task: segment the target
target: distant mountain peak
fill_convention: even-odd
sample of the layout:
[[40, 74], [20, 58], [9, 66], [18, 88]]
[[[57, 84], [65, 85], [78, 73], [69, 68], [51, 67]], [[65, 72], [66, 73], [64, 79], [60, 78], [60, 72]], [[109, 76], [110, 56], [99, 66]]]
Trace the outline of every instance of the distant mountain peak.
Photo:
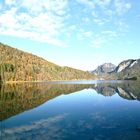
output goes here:
[[108, 73], [109, 72], [113, 71], [116, 67], [114, 64], [110, 63], [105, 63], [99, 66], [94, 70], [90, 73], [92, 73], [98, 75], [103, 75]]

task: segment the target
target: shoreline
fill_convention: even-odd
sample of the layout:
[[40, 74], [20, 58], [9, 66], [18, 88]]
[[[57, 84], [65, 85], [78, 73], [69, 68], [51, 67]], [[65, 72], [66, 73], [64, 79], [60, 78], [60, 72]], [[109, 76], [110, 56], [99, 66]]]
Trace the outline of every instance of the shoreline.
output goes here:
[[72, 80], [58, 80], [44, 81], [7, 81], [1, 84], [10, 84], [23, 83], [42, 83], [45, 82], [43, 83], [48, 82], [66, 82], [79, 81], [96, 81], [100, 79], [74, 79]]
[[126, 80], [122, 79], [124, 80], [116, 79], [118, 80], [114, 79], [73, 79], [71, 80], [58, 80], [44, 81], [6, 81], [2, 83], [0, 83], [0, 85], [10, 84], [14, 84], [27, 83], [52, 83], [57, 82], [55, 83], [60, 82], [70, 82], [68, 83], [73, 82], [82, 82], [80, 83], [84, 82], [82, 83], [86, 82], [97, 81], [95, 82], [101, 81], [99, 82], [104, 81], [104, 82], [107, 81], [105, 82], [119, 81], [126, 81], [124, 82], [130, 81], [135, 82], [133, 81], [137, 82], [140, 80]]

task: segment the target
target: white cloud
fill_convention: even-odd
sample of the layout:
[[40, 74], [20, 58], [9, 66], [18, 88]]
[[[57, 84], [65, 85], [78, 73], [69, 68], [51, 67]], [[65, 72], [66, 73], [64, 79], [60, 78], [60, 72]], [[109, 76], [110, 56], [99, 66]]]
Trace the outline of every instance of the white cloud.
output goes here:
[[0, 34], [12, 36], [14, 35], [15, 36], [23, 38], [28, 38], [28, 39], [37, 41], [50, 44], [54, 46], [63, 47], [67, 47], [67, 45], [60, 40], [56, 38], [49, 37], [45, 35], [43, 35], [40, 33], [36, 33], [28, 31], [21, 30], [17, 30], [17, 31], [13, 29], [9, 29], [7, 30], [0, 30]]
[[104, 21], [102, 19], [96, 18], [93, 20], [95, 24], [96, 23], [98, 25], [103, 25], [104, 23]]
[[70, 26], [69, 27], [70, 30], [75, 30], [76, 29], [76, 25], [72, 25]]
[[98, 0], [94, 2], [96, 3], [96, 4], [102, 7], [107, 6], [111, 3], [111, 0]]
[[122, 34], [126, 34], [127, 33], [129, 29], [129, 25], [123, 20], [119, 20], [116, 24], [117, 27], [119, 32]]
[[67, 12], [67, 7], [68, 1], [66, 0], [57, 0], [54, 2], [52, 2], [52, 11], [53, 11], [58, 14], [61, 15], [65, 14], [66, 10]]
[[80, 40], [84, 40], [88, 38], [90, 38], [90, 40], [93, 36], [93, 31], [88, 30], [86, 31], [82, 29], [80, 29], [77, 35], [77, 39]]
[[93, 1], [89, 0], [77, 0], [78, 3], [83, 4], [86, 6], [91, 7], [89, 8], [95, 9], [96, 7], [97, 6], [104, 7], [109, 5], [111, 1], [112, 0], [97, 0]]
[[108, 37], [109, 39], [118, 37], [119, 35], [120, 34], [115, 31], [107, 30], [105, 30], [101, 32], [101, 34]]
[[5, 4], [10, 5], [11, 5], [15, 4], [15, 0], [5, 0]]
[[5, 27], [6, 28], [15, 28], [17, 25], [17, 19], [16, 21], [15, 16], [16, 8], [11, 8], [11, 10], [7, 11], [4, 13], [0, 15], [0, 21], [1, 29]]
[[93, 21], [95, 24], [100, 25], [104, 25], [106, 23], [110, 22], [110, 19], [105, 18], [101, 18], [97, 17], [98, 18], [94, 18]]
[[115, 13], [113, 10], [109, 9], [105, 10], [104, 11], [105, 15], [109, 17], [112, 17]]
[[125, 6], [128, 11], [131, 7], [131, 4], [130, 3], [126, 3]]
[[117, 14], [120, 15], [124, 14], [126, 12], [131, 8], [131, 4], [126, 2], [123, 0], [115, 0], [114, 4], [116, 9]]
[[[97, 12], [99, 13], [106, 14], [107, 15], [112, 16], [113, 14], [122, 15], [128, 11], [130, 8], [131, 10], [132, 5], [131, 7], [131, 3], [127, 2], [125, 1], [127, 0], [97, 0], [93, 1], [89, 0], [77, 0], [77, 2], [83, 5], [87, 6], [88, 10], [90, 8], [92, 8], [93, 12], [92, 10], [92, 15], [97, 18], [98, 17], [99, 19], [99, 14], [97, 14]], [[100, 8], [100, 12], [99, 12], [99, 8]], [[98, 7], [98, 11], [97, 9]]]
[[91, 14], [93, 17], [97, 18], [98, 16], [96, 12], [94, 11], [92, 11]]
[[58, 14], [58, 15], [62, 15], [65, 14], [67, 5], [68, 4], [68, 0], [54, 0], [56, 1], [48, 0], [38, 0], [40, 1], [36, 0], [29, 0], [31, 1], [27, 0], [23, 0], [22, 2], [22, 6], [26, 8], [30, 11], [35, 12], [43, 12], [44, 10], [47, 11], [52, 11]]
[[[51, 45], [65, 47], [63, 46], [67, 46], [59, 38], [65, 26], [65, 21], [67, 14], [66, 16], [67, 9], [66, 11], [68, 1], [66, 0], [57, 0], [53, 1], [49, 0], [39, 0], [41, 1], [36, 0], [32, 0], [28, 1], [29, 0], [23, 0], [20, 4], [18, 0], [9, 0], [5, 1], [5, 6], [10, 5], [12, 5], [0, 14], [0, 26], [1, 26], [0, 30], [0, 34], [15, 36], [20, 37], [28, 38], [33, 40], [37, 40], [43, 42], [45, 42]], [[24, 8], [24, 10], [20, 10], [22, 8]], [[25, 9], [25, 11], [28, 10], [28, 12], [24, 12]]]
[[85, 37], [90, 38], [88, 37], [92, 37], [93, 33], [92, 31], [88, 31], [84, 33]]
[[93, 1], [89, 0], [77, 0], [78, 3], [83, 4], [86, 6], [90, 7], [91, 8], [95, 8], [95, 3]]
[[42, 0], [38, 1], [39, 0], [22, 0], [22, 4], [21, 2], [20, 6], [28, 10], [29, 12], [33, 14], [37, 14], [38, 12], [42, 12], [43, 10], [42, 4]]
[[[75, 2], [71, 2], [67, 0], [21, 0], [23, 1], [15, 0], [5, 0], [5, 6], [3, 11], [0, 10], [1, 14], [0, 15], [0, 34], [32, 39], [32, 40], [36, 40], [41, 42], [45, 42], [51, 45], [64, 47], [69, 41], [73, 34], [75, 34], [78, 40], [85, 40], [88, 38], [93, 38], [95, 34], [100, 34], [102, 37], [102, 31], [105, 27], [109, 28], [105, 30], [111, 30], [107, 24], [111, 24], [115, 29], [116, 32], [109, 32], [104, 33], [104, 36], [113, 37], [117, 37], [117, 31], [123, 32], [123, 28], [124, 24], [120, 20], [120, 15], [124, 14], [131, 8], [131, 4], [123, 0], [113, 0], [115, 1], [107, 0], [97, 0], [93, 1], [89, 0], [76, 0]], [[91, 44], [98, 47], [102, 45], [104, 41], [101, 41], [101, 39], [97, 39], [97, 41], [91, 41]], [[72, 6], [76, 6], [72, 8], [77, 8], [78, 11], [71, 10]], [[64, 41], [61, 40], [65, 38], [65, 42]], [[84, 30], [80, 30], [80, 28], [83, 29]], [[86, 44], [89, 44], [90, 40], [89, 42]]]
[[81, 20], [86, 24], [89, 24], [90, 22], [90, 18], [86, 17]]

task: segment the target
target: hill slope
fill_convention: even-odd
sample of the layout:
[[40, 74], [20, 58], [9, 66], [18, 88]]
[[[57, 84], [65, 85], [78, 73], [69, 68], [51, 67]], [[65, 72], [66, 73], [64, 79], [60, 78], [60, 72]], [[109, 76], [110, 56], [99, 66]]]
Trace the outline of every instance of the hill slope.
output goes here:
[[88, 72], [87, 72], [80, 70], [75, 69], [68, 67], [61, 67], [44, 59], [32, 54], [24, 52], [6, 45], [0, 43], [0, 53], [1, 51], [0, 60], [0, 81], [39, 81], [64, 80], [83, 79], [94, 79], [94, 75], [93, 75]]

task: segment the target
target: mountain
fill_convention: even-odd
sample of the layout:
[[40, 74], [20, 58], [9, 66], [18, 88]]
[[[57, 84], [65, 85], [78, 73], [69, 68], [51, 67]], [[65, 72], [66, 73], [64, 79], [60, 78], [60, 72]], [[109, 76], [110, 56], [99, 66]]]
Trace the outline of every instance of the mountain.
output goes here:
[[124, 70], [129, 69], [135, 65], [135, 64], [139, 62], [136, 60], [130, 59], [128, 60], [123, 61], [115, 68], [114, 72], [117, 72], [118, 73]]
[[66, 80], [85, 79], [93, 79], [96, 77], [88, 72], [68, 67], [62, 67], [53, 63], [50, 62], [42, 58], [32, 54], [24, 52], [20, 50], [16, 49], [4, 44], [0, 43], [0, 53], [1, 51], [0, 60], [0, 82], [9, 81], [43, 81], [62, 80]]
[[136, 79], [140, 80], [140, 59], [130, 59], [123, 61], [114, 69], [115, 70], [109, 73], [109, 74], [116, 79], [127, 80], [138, 80]]
[[140, 59], [127, 59], [129, 60], [125, 60], [121, 62], [118, 66], [113, 65], [115, 64], [109, 63], [104, 63], [104, 64], [99, 66], [93, 71], [90, 72], [96, 75], [97, 75], [98, 79], [104, 79], [121, 80], [140, 80]]
[[114, 64], [110, 63], [105, 63], [101, 65], [96, 68], [95, 70], [91, 71], [92, 74], [93, 72], [93, 74], [101, 76], [107, 74], [109, 72], [113, 71], [116, 67]]

